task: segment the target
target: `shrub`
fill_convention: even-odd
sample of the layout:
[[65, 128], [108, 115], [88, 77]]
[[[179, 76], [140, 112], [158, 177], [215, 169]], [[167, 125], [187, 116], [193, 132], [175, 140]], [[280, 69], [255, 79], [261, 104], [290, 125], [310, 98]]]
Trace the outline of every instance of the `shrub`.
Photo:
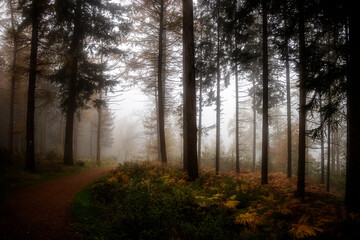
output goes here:
[[[303, 203], [293, 197], [293, 183], [282, 174], [270, 174], [270, 186], [263, 187], [258, 184], [260, 175], [256, 173], [251, 173], [240, 175], [230, 173], [219, 175], [204, 171], [196, 181], [190, 182], [182, 170], [177, 166], [162, 165], [158, 163], [146, 162], [122, 163], [117, 169], [95, 183], [92, 188], [91, 198], [98, 203], [100, 224], [90, 226], [96, 228], [89, 234], [84, 239], [188, 239], [194, 240], [217, 239], [296, 239], [308, 238], [313, 239], [320, 235], [325, 239], [332, 239], [336, 238], [334, 227], [341, 219], [336, 210], [336, 205], [329, 202], [315, 201], [311, 203]], [[99, 225], [103, 229], [95, 230]], [[330, 199], [330, 195], [326, 195], [326, 199]]]

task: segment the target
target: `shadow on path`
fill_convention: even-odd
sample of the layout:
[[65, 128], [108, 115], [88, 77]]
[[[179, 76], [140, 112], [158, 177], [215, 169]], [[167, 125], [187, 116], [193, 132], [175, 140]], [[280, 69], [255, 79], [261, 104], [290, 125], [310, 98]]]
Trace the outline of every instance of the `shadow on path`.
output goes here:
[[10, 194], [0, 205], [0, 240], [30, 239], [43, 240], [70, 240], [74, 239], [74, 234], [72, 231], [72, 224], [69, 216], [71, 203], [76, 194], [92, 182], [105, 175], [111, 170], [115, 169], [117, 166], [107, 166], [109, 167], [96, 168], [85, 172], [64, 177], [33, 185], [22, 189], [17, 190]]

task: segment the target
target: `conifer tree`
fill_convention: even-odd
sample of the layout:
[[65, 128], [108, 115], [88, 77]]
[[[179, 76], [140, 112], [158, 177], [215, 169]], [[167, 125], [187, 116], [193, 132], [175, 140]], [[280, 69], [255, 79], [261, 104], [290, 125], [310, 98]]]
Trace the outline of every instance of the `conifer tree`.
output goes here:
[[196, 120], [196, 100], [195, 77], [195, 58], [193, 16], [193, 5], [192, 0], [183, 0], [183, 56], [184, 60], [183, 73], [183, 83], [184, 91], [183, 95], [184, 99], [183, 127], [184, 133], [184, 168], [192, 181], [198, 178], [198, 171], [197, 150], [196, 143], [197, 145]]
[[360, 34], [358, 30], [359, 24], [359, 15], [355, 6], [357, 4], [351, 1], [346, 1], [346, 8], [349, 20], [349, 58], [348, 67], [347, 98], [348, 126], [348, 143], [346, 169], [346, 183], [345, 202], [347, 207], [350, 212], [360, 212], [360, 192], [358, 189], [358, 184], [360, 181], [360, 163], [359, 159], [360, 153], [360, 129], [359, 125], [360, 119], [360, 96], [358, 92], [359, 86], [358, 75]]
[[298, 155], [299, 153], [298, 160], [298, 171], [297, 190], [296, 195], [304, 201], [305, 197], [305, 148], [306, 148], [305, 144], [306, 116], [306, 112], [305, 108], [306, 102], [305, 77], [306, 72], [305, 61], [305, 35], [304, 4], [304, 0], [297, 0], [298, 4], [298, 8], [299, 14], [298, 18], [299, 30], [299, 78], [300, 96], [299, 103], [300, 107], [299, 114], [299, 144]]
[[262, 0], [262, 16], [263, 20], [262, 25], [263, 33], [262, 31], [263, 51], [263, 57], [262, 61], [263, 73], [262, 79], [263, 77], [263, 114], [262, 145], [262, 157], [261, 180], [261, 184], [268, 184], [268, 163], [269, 135], [268, 106], [269, 99], [268, 94], [269, 71], [268, 68], [268, 31], [267, 27], [268, 23], [267, 24], [268, 18], [268, 11], [267, 0]]
[[35, 171], [35, 111], [35, 93], [37, 73], [37, 60], [39, 41], [39, 35], [40, 23], [47, 1], [45, 0], [40, 1], [32, 0], [32, 2], [30, 3], [23, 2], [23, 9], [24, 13], [28, 15], [31, 20], [31, 25], [32, 29], [31, 34], [31, 47], [30, 58], [29, 77], [28, 86], [26, 128], [26, 169], [31, 172]]
[[100, 89], [109, 89], [117, 83], [104, 74], [106, 69], [106, 63], [99, 63], [91, 61], [91, 57], [90, 53], [104, 54], [120, 56], [124, 53], [117, 48], [117, 44], [127, 33], [129, 29], [129, 22], [123, 17], [126, 9], [118, 4], [105, 1], [76, 0], [75, 2], [71, 0], [61, 1], [60, 0], [55, 3], [57, 14], [57, 27], [54, 32], [65, 37], [61, 48], [67, 52], [62, 56], [63, 62], [60, 69], [53, 76], [53, 80], [60, 85], [60, 92], [62, 99], [62, 107], [66, 114], [65, 140], [64, 153], [64, 164], [69, 165], [73, 165], [73, 136], [74, 114], [77, 109], [84, 107], [94, 93]]

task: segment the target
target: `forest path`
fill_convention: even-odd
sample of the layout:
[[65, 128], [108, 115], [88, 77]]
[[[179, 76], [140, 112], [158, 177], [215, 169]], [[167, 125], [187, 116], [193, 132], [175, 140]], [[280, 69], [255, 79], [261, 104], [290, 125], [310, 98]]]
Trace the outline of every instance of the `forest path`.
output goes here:
[[0, 240], [21, 239], [52, 240], [70, 240], [74, 239], [74, 234], [72, 231], [72, 223], [69, 215], [71, 203], [76, 194], [92, 182], [105, 175], [111, 170], [116, 169], [116, 165], [105, 167], [92, 169], [85, 172], [64, 177], [33, 185], [22, 189], [17, 190], [10, 194], [7, 199], [0, 203]]

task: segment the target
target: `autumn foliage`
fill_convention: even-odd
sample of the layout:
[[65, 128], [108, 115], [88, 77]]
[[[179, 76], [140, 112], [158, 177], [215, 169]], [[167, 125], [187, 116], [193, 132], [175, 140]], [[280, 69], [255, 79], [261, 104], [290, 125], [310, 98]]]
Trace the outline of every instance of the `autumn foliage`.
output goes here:
[[213, 174], [213, 170], [204, 170], [196, 181], [188, 181], [187, 177], [180, 167], [148, 162], [122, 164], [114, 171], [106, 177], [96, 182], [92, 188], [92, 195], [101, 207], [101, 213], [102, 229], [84, 237], [88, 239], [213, 239], [343, 239], [359, 236], [360, 219], [358, 215], [346, 213], [344, 208], [334, 194], [324, 192], [321, 186], [308, 182], [306, 191], [307, 195], [306, 201], [302, 202], [294, 197], [296, 179], [287, 180], [286, 175], [279, 173], [269, 174], [269, 184], [265, 186], [260, 186], [260, 174], [243, 171], [240, 175], [230, 171], [219, 175]]

